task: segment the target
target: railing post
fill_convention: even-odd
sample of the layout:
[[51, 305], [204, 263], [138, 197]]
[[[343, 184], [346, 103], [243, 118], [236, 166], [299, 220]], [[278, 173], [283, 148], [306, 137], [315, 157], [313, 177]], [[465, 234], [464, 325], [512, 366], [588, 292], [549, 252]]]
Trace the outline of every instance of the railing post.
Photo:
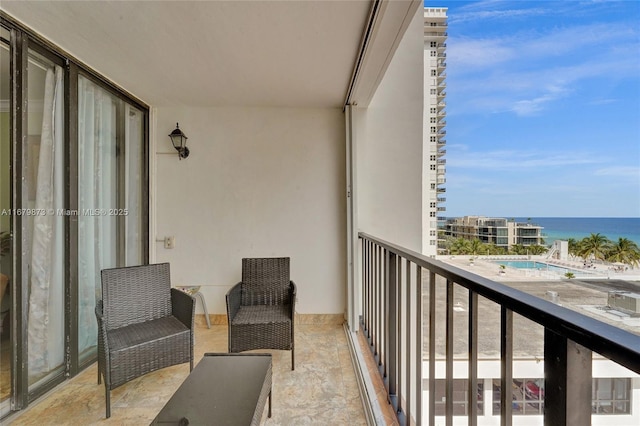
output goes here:
[[386, 360], [385, 360], [387, 375], [387, 388], [390, 402], [396, 412], [398, 411], [397, 390], [397, 343], [398, 339], [397, 326], [397, 263], [398, 259], [396, 254], [386, 250], [386, 256], [385, 287], [386, 311], [385, 350]]
[[446, 301], [445, 354], [445, 422], [446, 426], [453, 426], [453, 379], [454, 325], [453, 311], [454, 301], [454, 283], [447, 279], [446, 286]]
[[477, 347], [478, 331], [478, 294], [470, 290], [469, 291], [468, 322], [468, 399], [469, 403], [468, 414], [468, 426], [477, 426], [478, 406], [478, 376], [478, 351]]
[[[415, 422], [415, 426], [421, 426], [422, 424], [423, 407], [422, 398], [423, 392], [422, 383], [423, 351], [423, 325], [422, 321], [423, 315], [423, 294], [422, 271], [422, 267], [416, 264], [416, 325], [415, 334], [416, 345], [415, 349], [416, 367], [416, 378], [415, 401], [416, 399]], [[410, 414], [409, 416], [409, 420], [408, 424], [410, 424]]]
[[436, 344], [436, 276], [434, 272], [429, 271], [429, 355], [429, 374], [428, 376], [429, 380], [428, 384], [429, 390], [429, 402], [428, 400], [429, 408], [429, 421], [428, 423], [430, 426], [435, 424], [435, 388]]
[[512, 375], [513, 367], [513, 312], [503, 306], [501, 308], [501, 426], [512, 426], [512, 393], [513, 379]]
[[545, 328], [544, 337], [544, 367], [545, 383], [544, 406], [544, 426], [591, 425], [592, 397], [592, 352], [578, 344]]

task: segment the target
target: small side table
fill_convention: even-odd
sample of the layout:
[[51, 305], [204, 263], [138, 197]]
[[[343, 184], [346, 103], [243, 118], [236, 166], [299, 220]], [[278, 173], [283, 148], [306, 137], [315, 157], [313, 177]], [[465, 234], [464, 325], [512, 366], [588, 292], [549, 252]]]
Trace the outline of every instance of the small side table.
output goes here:
[[201, 304], [202, 304], [204, 313], [208, 328], [211, 328], [210, 320], [205, 300], [203, 295], [200, 291], [201, 286], [177, 286], [177, 288], [194, 297], [200, 300]]

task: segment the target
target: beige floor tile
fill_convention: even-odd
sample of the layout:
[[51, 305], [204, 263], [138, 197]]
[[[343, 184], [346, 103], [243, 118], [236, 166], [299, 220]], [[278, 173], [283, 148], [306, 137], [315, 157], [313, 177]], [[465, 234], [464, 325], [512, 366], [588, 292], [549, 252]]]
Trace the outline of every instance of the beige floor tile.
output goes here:
[[[341, 325], [296, 325], [296, 369], [292, 372], [290, 351], [261, 350], [253, 351], [271, 353], [273, 357], [273, 409], [272, 418], [267, 418], [265, 409], [263, 425], [365, 425], [365, 419], [353, 369], [349, 356], [347, 342]], [[66, 382], [32, 405], [22, 413], [9, 419], [12, 425], [85, 425], [102, 424], [125, 425], [148, 425], [189, 374], [188, 363], [157, 371], [136, 379], [112, 391], [111, 396], [112, 418], [105, 419], [104, 385], [97, 385], [97, 370], [94, 364], [76, 377]], [[227, 352], [227, 328], [223, 325], [212, 325], [210, 330], [203, 324], [197, 324], [195, 340], [194, 358], [196, 365], [206, 352]]]

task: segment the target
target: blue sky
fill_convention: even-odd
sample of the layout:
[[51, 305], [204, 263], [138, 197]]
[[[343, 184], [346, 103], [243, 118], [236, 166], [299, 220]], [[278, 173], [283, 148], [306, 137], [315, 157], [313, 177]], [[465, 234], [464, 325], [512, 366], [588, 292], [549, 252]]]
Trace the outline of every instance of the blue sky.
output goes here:
[[426, 7], [448, 7], [447, 74], [446, 216], [478, 215], [508, 217], [640, 217], [640, 1], [447, 1], [425, 1]]

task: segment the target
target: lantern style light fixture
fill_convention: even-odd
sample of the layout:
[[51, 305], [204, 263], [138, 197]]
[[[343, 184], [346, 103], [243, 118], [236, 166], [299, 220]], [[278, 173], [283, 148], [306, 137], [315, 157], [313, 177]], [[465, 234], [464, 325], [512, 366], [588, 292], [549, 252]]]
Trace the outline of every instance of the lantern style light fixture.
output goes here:
[[173, 146], [178, 152], [180, 159], [189, 157], [189, 150], [186, 145], [187, 137], [182, 131], [179, 127], [179, 123], [176, 123], [176, 128], [169, 135]]

